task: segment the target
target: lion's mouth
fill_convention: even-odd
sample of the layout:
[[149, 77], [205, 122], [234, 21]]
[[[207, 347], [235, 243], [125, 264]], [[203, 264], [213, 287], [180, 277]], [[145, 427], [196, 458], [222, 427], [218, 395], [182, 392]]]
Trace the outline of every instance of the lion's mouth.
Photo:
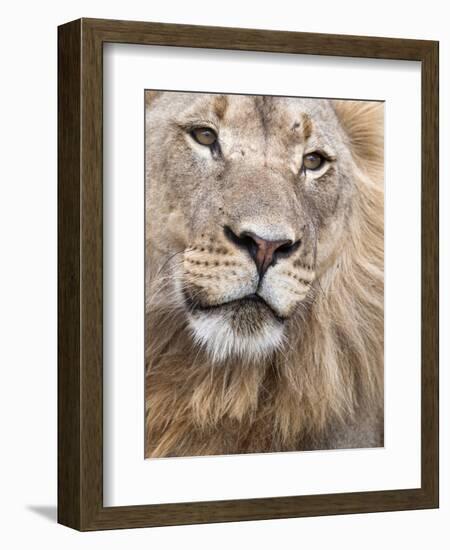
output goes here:
[[187, 296], [185, 296], [185, 300], [188, 307], [191, 312], [208, 312], [241, 308], [247, 309], [256, 313], [267, 312], [271, 314], [273, 318], [280, 322], [284, 322], [285, 318], [280, 316], [262, 297], [254, 293], [252, 293], [237, 299], [227, 301], [216, 304], [202, 304], [194, 301]]

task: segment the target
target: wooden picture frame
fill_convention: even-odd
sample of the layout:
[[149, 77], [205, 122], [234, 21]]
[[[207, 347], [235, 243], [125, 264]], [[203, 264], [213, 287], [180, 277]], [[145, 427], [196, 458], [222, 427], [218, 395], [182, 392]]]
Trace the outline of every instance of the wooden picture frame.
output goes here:
[[[58, 301], [58, 522], [81, 531], [107, 529], [174, 525], [433, 508], [438, 506], [438, 66], [438, 43], [431, 41], [332, 35], [90, 19], [81, 19], [59, 26], [58, 33]], [[420, 61], [422, 73], [422, 254], [421, 473], [421, 487], [416, 489], [185, 503], [108, 507], [103, 506], [102, 313], [103, 309], [102, 284], [102, 47], [107, 42], [367, 58]]]

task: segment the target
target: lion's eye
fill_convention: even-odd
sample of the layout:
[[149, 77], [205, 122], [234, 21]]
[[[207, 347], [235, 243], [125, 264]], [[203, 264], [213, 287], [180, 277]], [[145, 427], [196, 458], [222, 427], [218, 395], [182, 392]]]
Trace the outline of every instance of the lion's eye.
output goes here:
[[210, 128], [204, 127], [199, 128], [195, 128], [191, 131], [191, 135], [195, 141], [202, 145], [207, 146], [212, 146], [217, 140], [217, 135], [215, 131]]
[[325, 158], [321, 154], [317, 152], [306, 154], [303, 158], [303, 170], [317, 170], [325, 163]]

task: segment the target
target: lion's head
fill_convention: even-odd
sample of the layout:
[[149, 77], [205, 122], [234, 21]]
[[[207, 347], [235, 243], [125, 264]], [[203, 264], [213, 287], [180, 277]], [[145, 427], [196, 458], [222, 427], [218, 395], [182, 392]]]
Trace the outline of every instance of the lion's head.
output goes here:
[[[230, 365], [255, 365], [264, 373], [264, 366], [284, 357], [287, 363], [294, 361], [292, 355], [303, 353], [317, 363], [326, 355], [328, 364], [314, 367], [333, 371], [329, 381], [339, 387], [349, 356], [356, 356], [367, 342], [358, 332], [366, 330], [382, 339], [378, 325], [382, 300], [383, 243], [383, 217], [381, 176], [382, 140], [382, 105], [374, 103], [258, 96], [147, 92], [146, 130], [147, 312], [178, 326], [166, 329], [185, 356], [201, 354], [204, 363]], [[351, 332], [354, 337], [345, 357], [339, 345]], [[352, 406], [348, 394], [338, 407]], [[320, 343], [318, 321], [324, 332]], [[302, 374], [312, 377], [313, 367]], [[373, 377], [368, 366], [368, 385]], [[311, 336], [319, 339], [313, 346]]]

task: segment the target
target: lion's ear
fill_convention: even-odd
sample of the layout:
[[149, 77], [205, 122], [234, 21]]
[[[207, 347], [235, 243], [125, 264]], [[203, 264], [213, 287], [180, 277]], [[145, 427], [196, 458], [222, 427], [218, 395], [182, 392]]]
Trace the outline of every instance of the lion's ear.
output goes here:
[[370, 171], [374, 170], [378, 171], [383, 169], [384, 155], [384, 102], [373, 101], [334, 100], [333, 104], [339, 120], [350, 141], [350, 147], [355, 160], [362, 168], [366, 168]]

